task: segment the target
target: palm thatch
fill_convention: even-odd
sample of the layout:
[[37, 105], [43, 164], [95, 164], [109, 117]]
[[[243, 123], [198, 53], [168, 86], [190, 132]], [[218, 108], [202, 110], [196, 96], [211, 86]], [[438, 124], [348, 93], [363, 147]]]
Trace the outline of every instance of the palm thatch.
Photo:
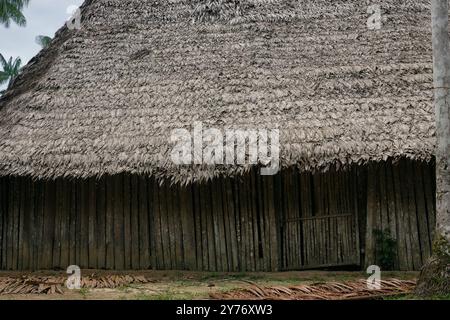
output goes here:
[[29, 63], [0, 101], [0, 175], [25, 175], [41, 178], [99, 176], [124, 172], [146, 174], [184, 183], [212, 178], [218, 175], [234, 175], [248, 170], [250, 166], [177, 166], [170, 161], [170, 132], [176, 128], [192, 128], [194, 121], [201, 121], [205, 126], [217, 128], [280, 128], [281, 166], [297, 166], [303, 170], [325, 170], [332, 165], [342, 166], [402, 157], [428, 161], [433, 155], [435, 143], [432, 80], [430, 1], [414, 0], [405, 1], [389, 0], [372, 2], [381, 5], [383, 21], [381, 30], [370, 30], [367, 26], [369, 1], [299, 0], [173, 0], [169, 1], [115, 0], [85, 1], [82, 10], [82, 25], [80, 30], [61, 29], [51, 44]]

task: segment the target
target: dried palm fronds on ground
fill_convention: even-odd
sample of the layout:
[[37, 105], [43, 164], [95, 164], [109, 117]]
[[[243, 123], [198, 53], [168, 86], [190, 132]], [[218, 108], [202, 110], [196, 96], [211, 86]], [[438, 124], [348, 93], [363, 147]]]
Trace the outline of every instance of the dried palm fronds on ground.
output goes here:
[[19, 278], [5, 277], [0, 278], [0, 295], [9, 294], [44, 294], [63, 293], [64, 282], [63, 278], [49, 277], [28, 276], [24, 276]]
[[404, 280], [390, 279], [381, 281], [381, 288], [373, 290], [369, 289], [365, 280], [341, 283], [335, 282], [293, 286], [280, 286], [262, 287], [254, 284], [250, 287], [223, 293], [211, 293], [210, 297], [214, 299], [223, 300], [321, 300], [338, 300], [361, 299], [365, 299], [411, 293], [414, 289], [417, 282], [409, 280]]
[[[0, 277], [0, 295], [11, 294], [53, 294], [57, 293], [62, 294], [65, 287], [67, 276], [21, 276], [19, 277]], [[100, 276], [93, 275], [81, 278], [81, 287], [90, 289], [99, 288], [115, 288], [131, 284], [141, 284], [150, 282], [151, 281], [144, 276], [126, 275], [106, 275]]]

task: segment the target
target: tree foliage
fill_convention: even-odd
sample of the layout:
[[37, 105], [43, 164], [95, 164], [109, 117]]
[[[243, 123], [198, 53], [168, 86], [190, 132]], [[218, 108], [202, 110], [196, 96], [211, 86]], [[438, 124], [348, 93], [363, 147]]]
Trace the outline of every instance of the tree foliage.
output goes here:
[[52, 38], [48, 36], [40, 35], [38, 36], [37, 36], [35, 40], [37, 44], [38, 44], [43, 48], [45, 48], [49, 46], [52, 40]]
[[20, 26], [26, 26], [26, 19], [22, 12], [23, 9], [29, 4], [30, 0], [0, 0], [0, 24], [3, 24], [7, 29], [10, 25], [12, 20], [14, 22]]
[[0, 85], [5, 84], [9, 84], [12, 79], [16, 77], [19, 73], [21, 68], [22, 62], [20, 58], [20, 57], [15, 58], [11, 57], [7, 61], [0, 53], [0, 65], [3, 69], [0, 73]]

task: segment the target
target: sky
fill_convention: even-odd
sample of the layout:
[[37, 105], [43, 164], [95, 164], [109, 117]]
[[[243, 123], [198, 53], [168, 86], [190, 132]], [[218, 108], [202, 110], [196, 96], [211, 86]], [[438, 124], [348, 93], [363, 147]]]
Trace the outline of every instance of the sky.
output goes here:
[[[27, 20], [27, 27], [19, 27], [13, 21], [8, 29], [0, 24], [0, 53], [7, 59], [11, 57], [22, 57], [22, 65], [24, 65], [42, 49], [35, 41], [36, 36], [41, 35], [47, 35], [53, 37], [55, 32], [61, 27], [70, 16], [67, 12], [71, 6], [80, 6], [84, 0], [31, 0], [29, 5], [23, 12]], [[6, 86], [0, 86], [0, 91]]]

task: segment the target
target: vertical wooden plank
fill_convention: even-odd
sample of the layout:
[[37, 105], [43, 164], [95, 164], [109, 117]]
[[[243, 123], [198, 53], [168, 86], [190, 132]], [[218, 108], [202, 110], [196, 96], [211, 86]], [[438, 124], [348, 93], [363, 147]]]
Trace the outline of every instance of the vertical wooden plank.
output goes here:
[[87, 210], [88, 232], [88, 264], [89, 268], [93, 269], [97, 269], [97, 262], [98, 258], [97, 256], [98, 252], [97, 251], [96, 234], [97, 230], [96, 221], [96, 185], [97, 183], [95, 178], [91, 178], [86, 181], [88, 190], [87, 199]]
[[61, 214], [61, 235], [60, 262], [60, 266], [64, 271], [69, 265], [70, 239], [69, 235], [70, 227], [70, 191], [69, 184], [67, 179], [62, 179], [61, 186], [61, 199], [59, 199], [59, 202]]
[[89, 268], [89, 187], [88, 180], [80, 180], [80, 204], [81, 208], [80, 217], [80, 233], [81, 237], [80, 241], [80, 268]]
[[198, 185], [198, 195], [200, 202], [201, 221], [202, 229], [202, 236], [203, 266], [203, 270], [213, 271], [215, 268], [215, 258], [213, 248], [214, 244], [211, 240], [210, 236], [211, 232], [208, 221], [211, 218], [207, 217], [212, 213], [208, 209], [207, 203], [209, 198], [207, 185], [203, 183]]
[[263, 271], [270, 271], [270, 250], [269, 239], [267, 238], [269, 230], [268, 223], [268, 214], [267, 201], [268, 197], [266, 185], [269, 177], [260, 175], [257, 172], [256, 177], [256, 194], [258, 201], [257, 221], [258, 225], [259, 235], [260, 233], [259, 241], [260, 259], [261, 263], [260, 270]]
[[139, 228], [139, 200], [138, 196], [139, 192], [139, 184], [137, 175], [132, 175], [131, 178], [131, 200], [130, 198], [131, 204], [131, 227], [132, 231], [131, 238], [131, 256], [132, 254], [131, 262], [131, 268], [135, 270], [140, 269], [140, 264], [139, 239], [140, 235]]
[[[327, 208], [324, 199], [325, 192], [326, 188], [325, 183], [325, 176], [323, 173], [319, 173], [316, 186], [318, 203], [318, 208], [321, 208], [317, 212], [317, 217], [319, 218], [327, 215]], [[323, 265], [323, 259], [324, 255], [322, 241], [323, 243], [323, 234], [320, 226], [321, 220], [317, 218], [314, 222], [314, 237], [316, 241], [317, 254], [316, 257], [316, 265]]]
[[224, 240], [226, 249], [227, 271], [233, 271], [233, 255], [232, 239], [233, 235], [231, 233], [230, 219], [229, 215], [230, 213], [229, 206], [230, 206], [227, 189], [227, 178], [221, 178], [219, 184], [219, 191], [222, 196], [223, 214], [223, 222], [225, 238]]
[[292, 207], [292, 199], [291, 195], [292, 185], [291, 180], [290, 169], [286, 169], [286, 170], [282, 172], [283, 178], [283, 201], [285, 210], [284, 213], [284, 218], [286, 230], [285, 246], [286, 252], [286, 261], [287, 259], [286, 267], [290, 270], [295, 269], [296, 267], [293, 261], [294, 253], [293, 246], [293, 242], [295, 238], [292, 227], [293, 223], [289, 220], [293, 218]]
[[431, 164], [423, 164], [422, 168], [423, 186], [425, 195], [427, 216], [428, 231], [430, 247], [432, 247], [432, 243], [434, 239], [435, 225], [435, 218], [436, 214], [435, 207], [436, 203], [435, 190], [436, 187], [435, 166]]
[[165, 269], [173, 269], [172, 265], [172, 261], [170, 249], [170, 243], [169, 228], [167, 202], [166, 198], [167, 198], [167, 189], [164, 184], [160, 185], [159, 192], [159, 198], [161, 218], [162, 245], [164, 252], [164, 265]]
[[380, 230], [385, 231], [390, 229], [389, 220], [388, 215], [389, 217], [388, 206], [388, 197], [387, 190], [386, 173], [387, 167], [385, 162], [381, 162], [379, 165], [380, 167], [379, 171], [380, 187], [380, 205], [381, 219]]
[[[312, 201], [311, 182], [311, 178], [309, 173], [301, 173], [300, 176], [301, 200], [301, 211], [300, 218], [307, 218], [312, 216]], [[302, 221], [302, 232], [303, 238], [302, 245], [304, 253], [304, 258], [303, 262], [302, 267], [309, 265], [310, 261], [310, 257], [311, 253], [309, 249], [310, 238], [309, 235], [309, 225], [307, 221]]]
[[153, 206], [154, 226], [154, 230], [155, 234], [154, 237], [155, 241], [156, 261], [156, 265], [155, 265], [157, 269], [164, 269], [165, 264], [164, 259], [164, 245], [163, 238], [162, 234], [164, 233], [163, 228], [161, 217], [162, 214], [160, 209], [161, 207], [161, 201], [159, 197], [160, 190], [159, 192], [160, 187], [154, 179], [151, 179], [153, 199]]
[[4, 270], [3, 263], [3, 251], [4, 239], [3, 231], [5, 215], [6, 209], [5, 211], [5, 206], [7, 202], [7, 200], [4, 196], [5, 190], [7, 186], [5, 184], [5, 179], [4, 177], [0, 177], [0, 267], [3, 271]]
[[434, 161], [431, 165], [427, 167], [427, 168], [429, 172], [426, 176], [430, 178], [431, 180], [430, 184], [433, 201], [431, 201], [432, 207], [433, 208], [432, 213], [429, 217], [429, 224], [432, 230], [432, 238], [434, 241], [434, 235], [436, 223], [436, 165]]
[[221, 231], [221, 227], [222, 207], [220, 201], [220, 195], [218, 190], [217, 179], [213, 179], [212, 181], [208, 183], [211, 189], [211, 218], [213, 223], [214, 237], [214, 246], [216, 250], [216, 271], [225, 271], [226, 267], [226, 250], [224, 246], [225, 239]]
[[0, 220], [1, 218], [2, 227], [0, 235], [1, 240], [0, 243], [0, 267], [3, 271], [7, 269], [6, 264], [6, 256], [7, 228], [8, 206], [8, 191], [10, 188], [9, 183], [7, 177], [1, 177], [1, 188], [0, 192], [1, 196], [0, 207], [1, 213]]
[[156, 240], [157, 242], [156, 235], [156, 229], [159, 228], [159, 222], [156, 226], [155, 210], [154, 195], [155, 191], [154, 178], [147, 178], [147, 187], [148, 195], [147, 193], [148, 204], [148, 208], [149, 240], [150, 260], [149, 262], [153, 270], [157, 270], [157, 253]]
[[124, 270], [125, 266], [124, 247], [125, 247], [124, 240], [124, 226], [123, 203], [123, 175], [116, 175], [113, 177], [114, 183], [114, 212], [114, 241], [113, 245], [114, 249], [114, 268], [117, 270]]
[[259, 269], [258, 248], [258, 239], [255, 216], [256, 214], [255, 205], [256, 207], [256, 199], [254, 195], [254, 170], [251, 170], [247, 175], [247, 186], [246, 184], [247, 191], [247, 195], [249, 207], [248, 216], [248, 229], [251, 235], [250, 240], [250, 245], [252, 261], [252, 271], [256, 271]]
[[12, 222], [11, 215], [12, 209], [12, 190], [13, 186], [10, 176], [5, 178], [8, 188], [8, 192], [5, 193], [5, 197], [7, 205], [4, 220], [4, 234], [3, 253], [2, 270], [9, 270], [10, 260], [11, 233], [12, 225], [11, 227]]
[[107, 176], [106, 179], [106, 269], [114, 269], [115, 256], [115, 252], [114, 247], [119, 244], [115, 244], [114, 230], [114, 226], [115, 196], [115, 178], [112, 176]]
[[[337, 264], [338, 262], [337, 248], [336, 245], [338, 241], [336, 231], [336, 218], [327, 219], [328, 230], [329, 236], [327, 242], [328, 262]], [[340, 188], [336, 188], [336, 183], [337, 175], [336, 173], [328, 176], [328, 187], [327, 191], [329, 196], [330, 208], [331, 214], [335, 215], [343, 213], [341, 209], [338, 206], [337, 200], [342, 196]]]
[[6, 250], [6, 270], [14, 270], [13, 259], [13, 249], [14, 239], [13, 228], [14, 230], [14, 215], [15, 211], [14, 197], [16, 185], [14, 178], [9, 177], [9, 189], [10, 187], [8, 198], [9, 209], [7, 213], [7, 228], [6, 237], [7, 241]]
[[208, 270], [208, 257], [207, 240], [206, 221], [205, 213], [203, 210], [203, 202], [201, 196], [202, 188], [200, 184], [193, 184], [194, 196], [194, 203], [196, 218], [196, 233], [198, 265], [199, 270], [203, 270], [204, 271]]
[[243, 243], [242, 237], [242, 233], [241, 214], [240, 215], [241, 207], [241, 203], [239, 185], [239, 181], [238, 183], [239, 178], [234, 178], [230, 181], [233, 192], [233, 197], [235, 218], [236, 232], [236, 237], [238, 252], [238, 266], [239, 270], [245, 270], [244, 263], [243, 259], [245, 259]]
[[416, 207], [419, 236], [422, 262], [426, 262], [431, 255], [432, 246], [431, 248], [429, 233], [428, 234], [427, 212], [424, 185], [422, 172], [422, 167], [424, 164], [417, 161], [413, 163], [414, 177], [415, 196], [416, 202]]
[[417, 220], [417, 216], [416, 197], [414, 187], [414, 175], [413, 162], [407, 159], [406, 164], [407, 172], [406, 176], [407, 180], [408, 198], [409, 199], [408, 204], [409, 212], [408, 210], [410, 232], [414, 265], [413, 266], [414, 270], [419, 270], [422, 266], [421, 250], [420, 245], [418, 225]]
[[355, 239], [354, 248], [354, 252], [355, 256], [354, 260], [355, 264], [360, 265], [360, 238], [359, 229], [360, 231], [359, 222], [359, 217], [360, 213], [359, 210], [358, 197], [358, 193], [362, 192], [363, 190], [358, 189], [358, 177], [357, 173], [360, 167], [353, 167], [351, 173], [351, 194], [353, 201], [353, 206], [354, 210], [353, 214], [354, 220], [353, 224], [354, 230], [354, 241]]
[[26, 195], [27, 193], [27, 183], [25, 177], [19, 177], [18, 180], [20, 184], [20, 187], [18, 191], [18, 197], [19, 195], [18, 202], [19, 211], [18, 220], [18, 243], [17, 270], [25, 270], [24, 263], [28, 262], [23, 260], [25, 260], [25, 255], [24, 250], [26, 238], [25, 235], [25, 227], [26, 223], [25, 218], [25, 209], [26, 211], [25, 205], [27, 201]]
[[224, 201], [227, 201], [222, 192], [221, 185], [224, 183], [224, 179], [215, 179], [213, 183], [215, 184], [215, 190], [217, 197], [217, 201], [218, 209], [217, 207], [218, 216], [217, 214], [219, 230], [219, 235], [221, 239], [220, 245], [220, 249], [222, 257], [222, 270], [229, 272], [231, 267], [230, 262], [231, 262], [228, 256], [228, 251], [226, 231], [225, 227], [226, 223], [225, 218], [226, 220], [226, 214], [225, 212], [226, 208], [224, 205]]
[[407, 177], [408, 173], [407, 169], [406, 160], [399, 161], [400, 179], [402, 204], [403, 215], [402, 216], [402, 230], [404, 234], [405, 248], [406, 248], [407, 270], [413, 270], [414, 268], [413, 250], [411, 242], [411, 234], [409, 216], [410, 211], [409, 202], [408, 186], [407, 185], [408, 181]]
[[182, 244], [182, 234], [181, 227], [180, 204], [179, 185], [175, 184], [168, 189], [171, 195], [171, 208], [173, 223], [171, 226], [173, 238], [175, 257], [174, 255], [175, 261], [175, 266], [178, 271], [184, 269], [184, 260]]
[[44, 212], [45, 217], [44, 222], [44, 253], [44, 262], [43, 267], [46, 269], [51, 269], [52, 267], [53, 248], [55, 232], [56, 199], [56, 185], [54, 181], [45, 181], [46, 188], [45, 189], [46, 194], [45, 199], [46, 200]]
[[255, 271], [262, 271], [261, 261], [259, 253], [260, 249], [260, 230], [258, 222], [258, 193], [257, 195], [258, 190], [256, 184], [256, 170], [252, 169], [249, 174], [249, 188], [251, 207], [251, 213], [250, 211], [251, 217], [250, 222], [253, 235], [253, 240]]
[[[334, 178], [337, 174], [335, 168], [333, 167], [330, 172], [327, 173], [326, 178], [325, 188], [324, 192], [326, 193], [325, 200], [327, 204], [327, 215], [333, 215], [340, 214], [340, 211], [336, 207], [333, 188], [334, 184]], [[324, 250], [326, 253], [325, 264], [333, 264], [334, 262], [333, 256], [334, 252], [332, 248], [333, 237], [333, 233], [331, 229], [332, 225], [331, 221], [334, 219], [328, 218], [323, 220], [323, 227], [325, 231], [324, 246]], [[347, 198], [348, 196], [347, 190], [344, 190], [344, 194]]]
[[[320, 232], [321, 245], [322, 251], [321, 258], [321, 264], [325, 265], [329, 263], [329, 254], [327, 246], [328, 238], [328, 218], [323, 218], [319, 220], [320, 226], [319, 228]], [[323, 214], [326, 216], [333, 214], [332, 209], [330, 206], [329, 191], [330, 177], [333, 173], [333, 171], [328, 171], [323, 174], [322, 185], [322, 198], [324, 210]], [[345, 183], [345, 179], [342, 179], [342, 186], [341, 190], [343, 199], [347, 201], [346, 187]], [[342, 172], [340, 175], [345, 178], [345, 172]], [[330, 168], [329, 170], [334, 170], [334, 168]]]
[[12, 248], [11, 261], [11, 265], [10, 270], [19, 270], [20, 248], [20, 199], [21, 193], [20, 193], [22, 185], [20, 178], [14, 178], [13, 189], [12, 196], [13, 194], [13, 213], [12, 222], [13, 220], [12, 229]]
[[397, 224], [397, 245], [399, 269], [402, 270], [411, 270], [409, 262], [410, 253], [408, 251], [407, 243], [406, 239], [407, 233], [405, 226], [404, 218], [405, 214], [404, 200], [403, 199], [405, 195], [403, 191], [405, 189], [401, 177], [403, 174], [401, 165], [397, 163], [398, 164], [392, 166], [393, 173], [394, 193], [395, 195]]
[[[398, 235], [397, 234], [397, 221], [396, 202], [395, 197], [394, 182], [392, 162], [390, 160], [386, 165], [386, 186], [387, 198], [388, 204], [387, 204], [389, 216], [388, 214], [388, 223], [390, 232], [393, 238], [397, 240]], [[397, 253], [394, 262], [394, 269], [397, 270], [399, 269], [399, 264], [398, 259], [399, 261], [398, 244], [396, 249]]]
[[376, 220], [375, 216], [378, 215], [376, 201], [377, 203], [376, 190], [376, 172], [373, 164], [368, 164], [367, 187], [367, 219], [366, 238], [365, 259], [366, 267], [371, 265], [375, 263], [375, 248], [374, 235], [373, 231], [376, 226]]
[[375, 184], [374, 189], [374, 193], [373, 197], [374, 205], [375, 211], [374, 209], [373, 216], [372, 234], [373, 240], [372, 240], [374, 247], [374, 263], [376, 264], [379, 258], [377, 255], [377, 243], [375, 237], [374, 230], [382, 231], [382, 214], [381, 201], [382, 203], [381, 196], [381, 183], [380, 178], [381, 172], [381, 168], [379, 163], [373, 163], [372, 168], [374, 171], [374, 178], [371, 182]]
[[277, 215], [281, 214], [276, 208], [275, 202], [274, 177], [268, 177], [267, 182], [267, 222], [268, 220], [267, 229], [268, 231], [267, 236], [269, 241], [270, 267], [270, 271], [275, 272], [279, 270], [279, 251], [278, 230]]
[[[299, 173], [297, 169], [293, 168], [292, 172], [293, 182], [292, 196], [294, 201], [293, 205], [293, 209], [295, 213], [295, 218], [300, 220], [301, 216], [300, 190], [299, 181], [300, 183]], [[296, 254], [295, 261], [299, 269], [303, 265], [302, 256], [301, 229], [301, 221], [297, 221], [295, 224], [295, 256]]]
[[61, 248], [61, 225], [63, 206], [63, 200], [64, 192], [63, 188], [62, 179], [57, 179], [51, 182], [56, 185], [55, 196], [55, 208], [54, 231], [53, 230], [54, 235], [53, 250], [52, 259], [52, 269], [56, 268], [60, 268]]
[[[363, 166], [359, 166], [355, 168], [357, 183], [357, 201], [358, 211], [359, 239], [360, 265], [365, 267], [365, 257], [364, 253], [365, 248], [366, 232], [367, 206], [367, 166], [365, 165]], [[395, 190], [393, 194], [395, 194]]]
[[157, 270], [157, 257], [156, 242], [157, 228], [159, 231], [159, 225], [160, 224], [156, 225], [155, 208], [154, 200], [155, 201], [154, 195], [157, 190], [155, 190], [154, 178], [147, 178], [147, 193], [148, 191], [147, 198], [148, 202], [147, 206], [148, 212], [147, 214], [148, 218], [148, 235], [150, 258], [149, 256], [150, 261], [150, 265], [153, 270]]
[[204, 200], [204, 208], [206, 219], [207, 226], [207, 230], [208, 238], [207, 236], [208, 254], [208, 262], [210, 271], [218, 271], [218, 263], [216, 253], [218, 250], [216, 251], [215, 235], [214, 222], [214, 213], [212, 207], [212, 191], [211, 184], [206, 184], [205, 182], [204, 188], [205, 192], [200, 195]]
[[175, 219], [174, 200], [174, 193], [173, 189], [171, 189], [170, 185], [166, 184], [164, 189], [166, 194], [166, 210], [168, 226], [167, 224], [168, 229], [170, 261], [171, 261], [172, 269], [177, 269], [177, 264], [178, 260], [177, 253], [178, 250], [177, 245], [175, 228], [174, 224], [179, 222]]
[[[272, 254], [271, 252], [272, 260], [272, 270], [274, 267], [273, 263], [276, 256], [276, 269], [284, 269], [284, 264], [285, 248], [283, 244], [283, 239], [285, 232], [283, 218], [284, 213], [283, 200], [283, 187], [282, 174], [278, 173], [275, 177], [273, 182], [274, 206], [274, 211], [275, 215], [270, 215], [270, 222], [273, 227], [271, 229], [271, 241], [270, 239]], [[276, 253], [274, 250], [274, 239], [273, 228], [277, 229], [276, 230], [275, 236], [276, 244]], [[281, 225], [278, 228], [278, 222]], [[269, 184], [269, 191], [271, 186]], [[274, 252], [276, 254], [274, 257]]]
[[196, 254], [196, 269], [200, 271], [204, 271], [204, 261], [208, 259], [204, 259], [204, 251], [202, 248], [202, 231], [201, 208], [199, 194], [199, 189], [198, 184], [191, 184], [192, 196], [193, 214], [195, 221], [195, 232]]
[[99, 269], [106, 269], [106, 228], [107, 230], [106, 219], [107, 210], [106, 201], [106, 178], [102, 178], [97, 181], [96, 194], [97, 201], [96, 202], [96, 208], [97, 216], [96, 214], [97, 236], [97, 265]]
[[[74, 265], [78, 264], [77, 255], [77, 243], [78, 207], [78, 198], [77, 194], [79, 191], [77, 187], [77, 183], [74, 181], [70, 181], [70, 187], [71, 191], [70, 198], [70, 221], [69, 234], [70, 238], [69, 253], [69, 265]], [[40, 184], [40, 189], [42, 195], [42, 184]], [[42, 205], [41, 208], [42, 211]]]
[[242, 242], [244, 246], [245, 250], [244, 262], [246, 267], [244, 271], [254, 271], [254, 264], [253, 239], [253, 235], [251, 231], [251, 222], [249, 213], [251, 209], [251, 204], [249, 200], [249, 194], [248, 179], [249, 181], [248, 175], [243, 176], [239, 186], [240, 193], [241, 207], [240, 216], [241, 214], [242, 238]]
[[231, 253], [232, 263], [231, 271], [239, 271], [239, 250], [237, 232], [238, 227], [236, 223], [237, 219], [235, 209], [235, 202], [233, 188], [233, 183], [231, 178], [225, 178], [224, 185], [226, 189], [227, 202], [228, 216], [228, 220], [230, 240], [229, 244], [231, 249], [230, 248]]
[[6, 235], [7, 223], [8, 201], [8, 196], [7, 191], [9, 188], [8, 181], [6, 177], [1, 177], [0, 180], [0, 221], [1, 225], [0, 234], [0, 268], [4, 271], [6, 268], [6, 254], [5, 256], [6, 248]]
[[239, 226], [240, 224], [239, 240], [241, 248], [240, 260], [241, 262], [241, 270], [246, 271], [251, 271], [251, 265], [249, 259], [250, 253], [248, 245], [249, 243], [249, 235], [247, 229], [247, 213], [248, 211], [247, 206], [246, 187], [245, 189], [244, 177], [240, 177], [236, 181], [236, 186], [238, 194], [239, 200], [238, 204], [239, 206]]
[[180, 208], [181, 220], [183, 245], [183, 254], [185, 262], [184, 269], [191, 270], [196, 270], [197, 265], [196, 260], [196, 244], [195, 240], [196, 230], [192, 201], [192, 186], [184, 186], [180, 188]]
[[32, 240], [32, 233], [34, 225], [34, 203], [32, 183], [31, 179], [27, 178], [23, 178], [24, 182], [24, 193], [22, 198], [23, 214], [23, 229], [22, 242], [23, 240], [22, 249], [22, 257], [23, 261], [22, 270], [26, 270], [28, 271], [32, 269], [32, 249], [33, 245]]
[[131, 200], [131, 177], [127, 174], [123, 174], [123, 208], [124, 230], [124, 270], [132, 270], [132, 235], [131, 205], [132, 207]]
[[140, 267], [142, 269], [147, 269], [151, 268], [150, 263], [149, 231], [148, 228], [149, 225], [148, 220], [148, 200], [147, 179], [144, 177], [139, 177], [139, 195], [138, 193], [139, 201], [139, 229]]

